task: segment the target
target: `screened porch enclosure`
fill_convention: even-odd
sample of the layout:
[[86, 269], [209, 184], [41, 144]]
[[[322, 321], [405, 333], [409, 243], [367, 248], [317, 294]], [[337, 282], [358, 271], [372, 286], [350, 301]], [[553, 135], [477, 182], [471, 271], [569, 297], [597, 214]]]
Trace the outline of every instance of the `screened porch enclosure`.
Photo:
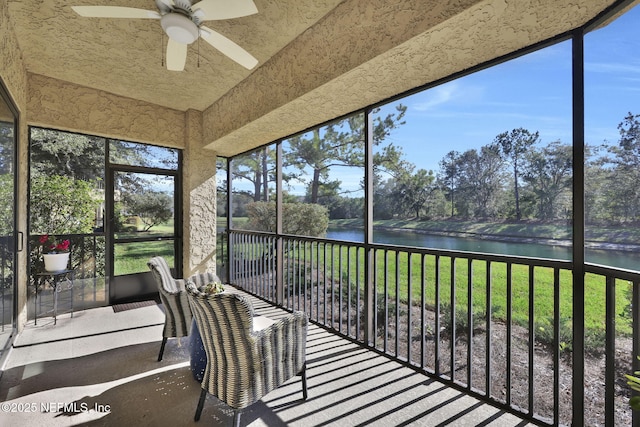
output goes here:
[[[640, 290], [635, 190], [622, 190], [632, 183], [631, 151], [640, 125], [639, 105], [617, 84], [623, 77], [611, 69], [594, 67], [594, 62], [628, 63], [612, 40], [634, 34], [631, 23], [639, 12], [636, 6], [603, 27], [598, 22], [516, 55], [445, 79], [245, 153], [218, 162], [218, 205], [219, 261], [230, 283], [289, 310], [304, 310], [315, 323], [470, 394], [541, 425], [640, 425], [640, 419], [629, 407], [630, 390], [624, 376], [640, 369], [636, 356], [640, 351]], [[598, 99], [615, 99], [620, 109], [605, 112]], [[535, 88], [535, 95], [518, 97], [524, 86]], [[483, 121], [495, 122], [492, 134], [485, 130]], [[625, 178], [615, 178], [623, 169], [630, 172]]]

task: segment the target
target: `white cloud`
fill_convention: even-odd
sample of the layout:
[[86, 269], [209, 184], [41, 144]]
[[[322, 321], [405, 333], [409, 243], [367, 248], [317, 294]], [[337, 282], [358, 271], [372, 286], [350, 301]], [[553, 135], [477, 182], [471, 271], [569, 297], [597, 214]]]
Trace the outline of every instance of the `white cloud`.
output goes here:
[[459, 89], [459, 82], [452, 82], [436, 87], [425, 92], [421, 97], [422, 99], [411, 106], [415, 111], [423, 111], [430, 110], [443, 104], [445, 104], [461, 96], [461, 92]]

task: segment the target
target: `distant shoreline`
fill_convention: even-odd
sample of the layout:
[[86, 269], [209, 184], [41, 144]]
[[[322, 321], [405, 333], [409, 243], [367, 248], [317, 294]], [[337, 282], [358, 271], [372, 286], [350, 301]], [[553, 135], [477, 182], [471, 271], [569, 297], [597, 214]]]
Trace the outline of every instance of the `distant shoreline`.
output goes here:
[[[533, 243], [552, 246], [572, 247], [572, 240], [568, 239], [541, 238], [493, 234], [459, 231], [441, 231], [416, 228], [411, 228], [395, 227], [380, 225], [374, 225], [374, 229], [390, 231], [410, 232], [423, 235], [431, 235], [457, 237], [468, 237], [483, 240], [524, 243]], [[585, 248], [605, 250], [610, 250], [630, 252], [640, 252], [640, 244], [624, 244], [608, 242], [586, 241]], [[332, 227], [346, 229], [353, 229], [352, 226], [336, 224], [330, 224]]]

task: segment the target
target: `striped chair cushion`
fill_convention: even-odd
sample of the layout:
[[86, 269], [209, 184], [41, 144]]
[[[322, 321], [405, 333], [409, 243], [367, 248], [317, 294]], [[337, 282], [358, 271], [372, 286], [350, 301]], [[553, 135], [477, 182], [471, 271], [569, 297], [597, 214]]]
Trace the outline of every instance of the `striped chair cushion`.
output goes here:
[[222, 282], [216, 274], [209, 272], [204, 272], [206, 273], [201, 273], [190, 276], [188, 280], [194, 283], [198, 288], [207, 284], [215, 282]]
[[214, 295], [208, 295], [198, 291], [194, 282], [187, 281], [186, 287], [194, 316], [200, 332], [208, 359], [201, 387], [236, 409], [246, 407], [259, 400], [263, 396], [300, 372], [304, 367], [306, 356], [307, 316], [301, 312], [295, 312], [279, 319], [265, 329], [253, 331], [254, 310], [247, 296], [235, 293], [222, 293]]
[[186, 292], [184, 290], [184, 280], [174, 279], [164, 258], [160, 257], [154, 257], [147, 263], [150, 269], [158, 286], [160, 298], [166, 314], [165, 323], [163, 331], [163, 337], [177, 337], [188, 336], [192, 320], [192, 315]]

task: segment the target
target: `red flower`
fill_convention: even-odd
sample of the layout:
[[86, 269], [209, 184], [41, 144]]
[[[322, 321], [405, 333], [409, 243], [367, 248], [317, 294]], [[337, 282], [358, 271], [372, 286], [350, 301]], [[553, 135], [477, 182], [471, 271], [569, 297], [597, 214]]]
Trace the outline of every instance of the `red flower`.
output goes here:
[[67, 251], [69, 248], [70, 242], [69, 240], [65, 240], [55, 246], [55, 249], [61, 251]]
[[39, 237], [39, 242], [42, 247], [42, 253], [53, 253], [68, 252], [70, 247], [70, 241], [67, 239], [59, 243], [54, 236], [51, 236], [46, 234]]

